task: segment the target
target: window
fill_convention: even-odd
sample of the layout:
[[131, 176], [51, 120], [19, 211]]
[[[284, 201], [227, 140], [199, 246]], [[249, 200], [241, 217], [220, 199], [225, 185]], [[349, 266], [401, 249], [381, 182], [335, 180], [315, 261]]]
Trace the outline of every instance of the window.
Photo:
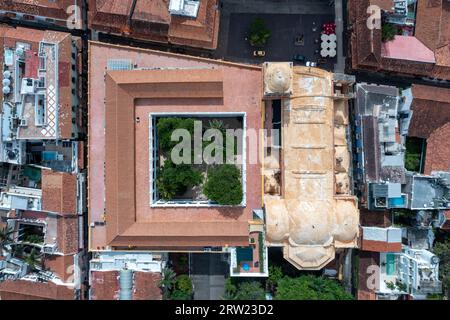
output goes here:
[[42, 70], [46, 70], [46, 61], [45, 56], [40, 55], [39, 58], [39, 69]]
[[38, 86], [38, 88], [45, 88], [46, 86], [46, 81], [45, 77], [39, 77]]

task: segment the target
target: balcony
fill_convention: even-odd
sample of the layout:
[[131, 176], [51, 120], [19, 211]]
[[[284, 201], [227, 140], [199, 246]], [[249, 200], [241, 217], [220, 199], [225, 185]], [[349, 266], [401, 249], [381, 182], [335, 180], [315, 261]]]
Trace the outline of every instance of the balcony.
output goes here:
[[230, 274], [233, 277], [268, 277], [268, 269], [267, 248], [264, 244], [264, 232], [251, 232], [249, 236], [249, 246], [245, 247], [231, 248], [230, 251], [231, 255]]
[[421, 280], [419, 284], [418, 292], [416, 293], [425, 294], [441, 294], [442, 292], [442, 283], [441, 281]]

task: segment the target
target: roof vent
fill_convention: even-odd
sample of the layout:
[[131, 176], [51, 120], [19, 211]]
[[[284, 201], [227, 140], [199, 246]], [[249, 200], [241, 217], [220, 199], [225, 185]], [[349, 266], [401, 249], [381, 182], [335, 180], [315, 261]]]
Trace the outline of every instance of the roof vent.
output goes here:
[[133, 64], [131, 60], [127, 59], [109, 59], [107, 62], [107, 69], [110, 70], [116, 71], [133, 70], [134, 65]]

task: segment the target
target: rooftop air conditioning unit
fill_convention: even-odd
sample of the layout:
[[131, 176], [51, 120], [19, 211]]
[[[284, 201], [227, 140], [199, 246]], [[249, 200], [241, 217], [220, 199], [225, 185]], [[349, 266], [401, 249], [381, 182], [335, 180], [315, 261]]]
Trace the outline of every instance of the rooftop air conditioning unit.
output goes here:
[[20, 122], [20, 126], [22, 127], [26, 127], [28, 124], [26, 119], [21, 119]]
[[23, 79], [22, 80], [21, 93], [22, 95], [33, 94], [35, 93], [35, 82], [33, 79], [29, 78], [25, 78]]
[[57, 247], [57, 245], [55, 244], [45, 244], [43, 247], [43, 252], [46, 254], [52, 254], [56, 253]]

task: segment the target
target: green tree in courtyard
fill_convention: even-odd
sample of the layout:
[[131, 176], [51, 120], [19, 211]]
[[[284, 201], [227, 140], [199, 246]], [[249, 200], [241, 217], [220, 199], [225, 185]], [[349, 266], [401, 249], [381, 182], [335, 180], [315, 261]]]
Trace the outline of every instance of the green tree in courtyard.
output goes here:
[[260, 282], [255, 281], [243, 282], [237, 285], [233, 284], [232, 280], [228, 279], [225, 286], [225, 291], [226, 291], [224, 299], [229, 300], [265, 300], [265, 291], [263, 287]]
[[243, 190], [241, 180], [241, 175], [240, 171], [235, 165], [225, 164], [209, 168], [207, 176], [207, 180], [204, 187], [204, 194], [211, 200], [223, 205], [238, 205], [242, 203], [243, 197]]
[[186, 275], [181, 275], [177, 277], [176, 278], [174, 289], [171, 295], [171, 299], [174, 300], [191, 300], [193, 295], [193, 287], [192, 280]]
[[351, 294], [347, 293], [343, 287], [338, 282], [322, 277], [318, 277], [311, 275], [305, 275], [297, 278], [283, 277], [278, 283], [275, 299], [280, 300], [352, 300], [353, 298]]
[[193, 138], [194, 128], [194, 119], [190, 118], [162, 118], [158, 120], [157, 127], [158, 139], [160, 148], [165, 152], [169, 152], [179, 143], [176, 141], [172, 141], [172, 135], [175, 130], [180, 129], [184, 129], [188, 131]]
[[266, 282], [267, 287], [268, 291], [270, 291], [273, 295], [275, 292], [279, 282], [284, 276], [283, 271], [282, 273], [282, 268], [278, 266], [270, 266], [269, 269], [269, 276]]
[[433, 249], [434, 253], [440, 258], [439, 264], [439, 275], [443, 285], [443, 292], [447, 299], [450, 299], [450, 240], [446, 240], [445, 242], [436, 242]]
[[203, 177], [200, 171], [194, 169], [189, 165], [182, 164], [180, 165], [175, 165], [171, 160], [166, 160], [162, 168], [158, 169], [157, 178], [156, 182], [158, 191], [161, 199], [165, 200], [169, 200], [174, 199], [174, 197], [178, 195], [182, 195], [188, 188], [200, 185], [203, 181]]
[[174, 271], [170, 268], [165, 268], [162, 274], [162, 278], [158, 286], [162, 289], [163, 293], [163, 299], [166, 300], [170, 298], [170, 296], [171, 292], [174, 287], [176, 279], [176, 275]]
[[264, 21], [260, 18], [256, 18], [252, 23], [250, 27], [249, 34], [249, 40], [251, 45], [254, 46], [264, 46], [267, 42], [271, 36], [271, 31], [265, 26]]

